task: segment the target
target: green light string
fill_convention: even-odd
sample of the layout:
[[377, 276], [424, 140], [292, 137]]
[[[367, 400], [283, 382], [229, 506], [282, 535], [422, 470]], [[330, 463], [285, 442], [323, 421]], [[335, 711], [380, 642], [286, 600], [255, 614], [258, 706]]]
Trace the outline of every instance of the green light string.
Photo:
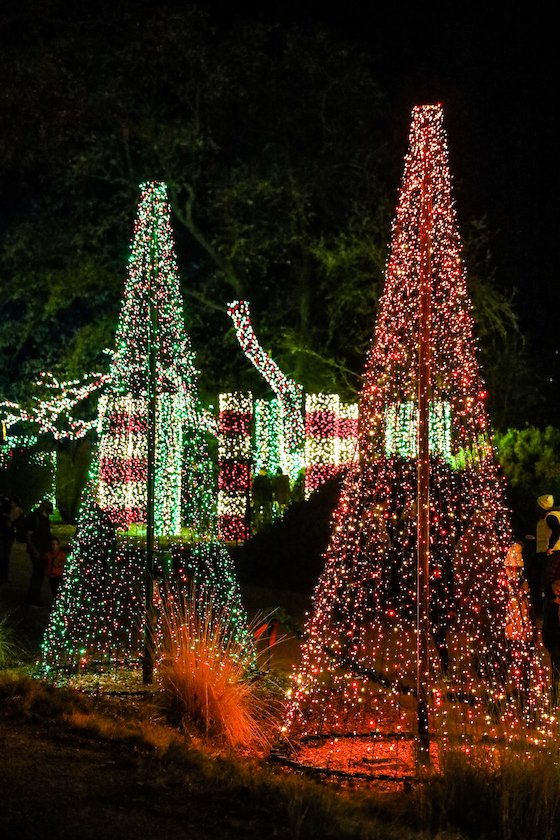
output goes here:
[[[211, 425], [198, 400], [198, 376], [184, 323], [165, 184], [143, 184], [132, 242], [130, 259], [110, 370], [98, 407], [98, 447], [79, 515], [70, 555], [45, 633], [36, 675], [59, 681], [76, 672], [121, 667], [139, 667], [143, 654], [147, 449], [149, 360], [147, 342], [155, 339], [156, 387], [155, 484], [155, 577], [162, 591], [172, 581], [171, 590], [188, 597], [193, 580], [200, 595], [199, 610], [210, 597], [229, 615], [230, 632], [250, 652], [252, 645], [231, 557], [217, 539], [218, 524], [214, 475], [207, 437]], [[161, 644], [161, 622], [157, 622], [156, 663]], [[156, 313], [156, 330], [150, 335], [152, 306]]]

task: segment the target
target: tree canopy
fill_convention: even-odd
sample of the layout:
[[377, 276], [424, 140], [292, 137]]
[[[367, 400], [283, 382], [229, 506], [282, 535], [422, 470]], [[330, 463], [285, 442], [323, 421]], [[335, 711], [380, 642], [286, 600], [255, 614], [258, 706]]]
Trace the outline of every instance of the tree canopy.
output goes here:
[[[123, 284], [139, 182], [152, 179], [165, 181], [169, 187], [189, 327], [206, 394], [242, 388], [263, 389], [263, 385], [238, 348], [225, 308], [231, 299], [249, 299], [259, 339], [285, 371], [309, 390], [337, 391], [349, 399], [358, 391], [365, 355], [373, 330], [401, 164], [393, 145], [390, 109], [371, 71], [367, 56], [338, 42], [333, 35], [254, 22], [221, 25], [195, 6], [147, 4], [117, 0], [112, 4], [86, 1], [68, 13], [60, 0], [26, 0], [0, 12], [0, 27], [5, 47], [0, 58], [1, 233], [0, 258], [4, 295], [0, 339], [0, 390], [4, 396], [21, 396], [42, 368], [73, 376], [104, 366], [103, 350], [111, 344]], [[476, 265], [472, 291], [488, 362], [496, 366], [519, 336], [513, 303], [498, 291], [483, 260]], [[501, 398], [504, 426], [511, 414], [507, 397]], [[496, 388], [507, 384], [496, 374]], [[473, 235], [480, 249], [481, 230]]]

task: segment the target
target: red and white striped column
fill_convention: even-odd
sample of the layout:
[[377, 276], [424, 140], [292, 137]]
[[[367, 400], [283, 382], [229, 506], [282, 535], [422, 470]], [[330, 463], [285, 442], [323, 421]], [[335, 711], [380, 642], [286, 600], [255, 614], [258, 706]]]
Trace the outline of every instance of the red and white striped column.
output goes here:
[[219, 471], [218, 476], [218, 530], [220, 539], [227, 541], [243, 541], [249, 537], [249, 520], [251, 477], [251, 439], [253, 403], [251, 394], [236, 392], [219, 395], [218, 450]]

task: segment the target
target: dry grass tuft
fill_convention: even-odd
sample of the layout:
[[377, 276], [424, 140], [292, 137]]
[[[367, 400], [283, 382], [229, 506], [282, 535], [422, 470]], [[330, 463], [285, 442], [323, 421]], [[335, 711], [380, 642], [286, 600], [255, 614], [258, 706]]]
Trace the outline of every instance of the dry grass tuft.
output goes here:
[[178, 734], [155, 724], [140, 720], [135, 722], [112, 718], [105, 715], [89, 711], [76, 710], [69, 714], [64, 716], [64, 720], [74, 729], [80, 731], [86, 735], [108, 741], [118, 741], [134, 747], [143, 748], [149, 747], [159, 751], [165, 751], [179, 743], [185, 743]]
[[20, 646], [16, 641], [14, 630], [9, 623], [9, 615], [0, 616], [0, 670], [12, 667], [20, 662], [22, 655], [22, 651]]
[[278, 718], [281, 712], [279, 699], [266, 690], [261, 679], [250, 672], [250, 658], [246, 646], [233, 631], [228, 614], [225, 610], [216, 609], [208, 599], [196, 609], [197, 599], [194, 589], [188, 601], [167, 597], [163, 599], [163, 614], [165, 653], [158, 670], [162, 706], [170, 720], [187, 731], [193, 727], [207, 739], [212, 739], [237, 750], [247, 750], [262, 754], [269, 751], [278, 730]]
[[0, 701], [12, 704], [23, 718], [57, 720], [89, 737], [107, 741], [126, 743], [130, 746], [165, 751], [178, 744], [185, 745], [185, 739], [171, 729], [159, 725], [148, 718], [152, 707], [146, 708], [143, 714], [137, 712], [133, 719], [127, 719], [126, 708], [99, 708], [99, 697], [96, 701], [81, 692], [73, 689], [57, 687], [51, 684], [17, 672], [4, 671], [0, 676]]
[[510, 749], [500, 749], [490, 760], [488, 753], [472, 751], [469, 755], [451, 749], [444, 758], [441, 773], [428, 776], [414, 793], [420, 825], [434, 829], [460, 830], [467, 837], [498, 837], [504, 840], [555, 840], [558, 836], [558, 822], [560, 815], [560, 746], [550, 745], [541, 751], [529, 750], [517, 752]]
[[201, 750], [173, 730], [155, 723], [151, 694], [143, 699], [90, 696], [5, 670], [0, 673], [0, 710], [11, 721], [21, 720], [24, 730], [43, 719], [49, 722], [49, 731], [56, 731], [53, 722], [59, 722], [78, 734], [123, 745], [141, 762], [149, 762], [151, 784], [164, 796], [178, 785], [195, 790], [201, 801], [215, 802], [236, 815], [250, 809], [263, 833], [294, 839], [320, 837], [331, 840], [415, 840], [435, 837], [447, 840], [479, 840], [484, 837], [505, 840], [556, 840], [560, 815], [560, 745], [549, 744], [543, 749], [526, 745], [493, 752], [448, 750], [439, 769], [403, 791], [377, 794], [374, 788], [320, 784], [286, 770], [267, 766], [266, 762], [229, 755], [210, 758], [212, 749]]

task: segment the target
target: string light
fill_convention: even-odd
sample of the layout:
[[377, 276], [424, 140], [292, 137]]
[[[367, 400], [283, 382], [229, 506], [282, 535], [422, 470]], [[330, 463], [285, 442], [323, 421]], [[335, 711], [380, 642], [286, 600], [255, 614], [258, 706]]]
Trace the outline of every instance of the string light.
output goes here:
[[281, 404], [278, 400], [262, 400], [256, 399], [254, 405], [254, 472], [258, 473], [263, 468], [270, 474], [275, 474], [278, 468], [288, 474], [289, 468], [289, 455], [285, 446], [283, 414]]
[[[155, 380], [155, 470], [154, 531], [158, 538], [155, 554], [155, 578], [166, 582], [178, 597], [188, 597], [193, 579], [196, 584], [197, 608], [203, 610], [210, 596], [230, 621], [230, 632], [248, 652], [251, 647], [234, 568], [228, 552], [218, 541], [218, 518], [211, 459], [205, 434], [214, 425], [198, 403], [198, 378], [184, 321], [165, 184], [149, 183], [142, 185], [127, 278], [109, 374], [98, 407], [99, 444], [80, 511], [72, 549], [41, 647], [41, 657], [35, 673], [40, 676], [58, 679], [79, 669], [139, 666], [143, 655], [144, 598], [148, 412], [150, 382]], [[160, 639], [161, 628], [158, 623], [155, 640]]]
[[357, 404], [343, 404], [337, 394], [307, 394], [305, 401], [305, 420], [306, 426], [305, 449], [305, 495], [307, 499], [325, 481], [339, 472], [341, 467], [353, 459], [357, 451]]
[[61, 382], [51, 373], [45, 372], [40, 375], [36, 387], [41, 390], [45, 389], [52, 392], [50, 398], [33, 397], [29, 409], [12, 401], [0, 401], [0, 414], [8, 429], [21, 422], [30, 423], [37, 429], [37, 433], [52, 435], [55, 440], [71, 439], [75, 440], [83, 437], [95, 427], [96, 420], [75, 419], [71, 413], [77, 404], [87, 400], [90, 395], [100, 390], [106, 381], [106, 375], [99, 373], [87, 374], [80, 380]]
[[247, 515], [250, 496], [252, 461], [251, 438], [251, 427], [253, 411], [253, 402], [251, 394], [237, 393], [219, 394], [218, 455], [218, 524], [220, 538], [226, 541], [244, 541], [249, 536]]
[[[324, 569], [314, 592], [312, 610], [306, 624], [301, 663], [294, 674], [285, 731], [298, 740], [301, 763], [362, 773], [382, 762], [390, 774], [414, 771], [414, 738], [419, 717], [415, 700], [418, 670], [426, 666], [417, 656], [416, 604], [419, 404], [429, 405], [429, 500], [425, 511], [429, 521], [429, 578], [420, 589], [428, 604], [430, 629], [428, 666], [421, 679], [433, 688], [428, 697], [430, 727], [444, 740], [462, 738], [467, 749], [474, 739], [496, 738], [498, 720], [506, 742], [512, 740], [521, 721], [534, 720], [545, 699], [543, 664], [534, 643], [534, 628], [526, 625], [508, 631], [512, 615], [526, 615], [523, 591], [508, 584], [504, 563], [511, 532], [503, 485], [494, 457], [485, 405], [486, 394], [478, 369], [471, 313], [453, 203], [441, 106], [424, 106], [413, 110], [410, 139], [373, 343], [367, 359], [358, 423], [359, 458], [350, 463], [334, 518]], [[420, 343], [420, 283], [427, 275], [431, 289], [427, 318], [430, 328], [424, 344]], [[431, 377], [419, 396], [420, 350], [431, 358]]]
[[339, 464], [345, 465], [352, 461], [357, 457], [358, 422], [358, 403], [343, 403], [339, 401], [338, 429], [339, 451]]
[[[280, 401], [255, 399], [250, 393], [228, 393], [219, 396], [220, 416], [218, 427], [219, 483], [218, 503], [220, 538], [230, 541], [243, 541], [249, 536], [248, 529], [251, 493], [251, 476], [264, 468], [273, 476], [278, 468], [288, 475], [289, 456], [285, 441], [286, 424]], [[301, 465], [305, 472], [305, 494], [307, 498], [328, 478], [338, 473], [342, 467], [357, 456], [357, 404], [343, 404], [338, 395], [309, 395], [305, 397], [306, 413], [304, 457]]]
[[7, 469], [14, 455], [15, 451], [20, 450], [25, 450], [34, 448], [38, 442], [38, 438], [34, 435], [15, 435], [13, 434], [6, 437], [5, 443], [0, 448], [0, 469]]
[[[409, 458], [417, 458], [418, 424], [418, 412], [415, 404], [411, 401], [398, 404], [389, 404], [385, 410], [385, 452], [386, 456], [397, 455]], [[448, 403], [429, 403], [429, 450], [431, 454], [439, 456], [450, 464], [452, 460], [451, 447], [451, 411]]]
[[302, 468], [305, 431], [302, 409], [303, 387], [286, 376], [279, 367], [262, 348], [257, 339], [250, 319], [249, 304], [245, 301], [234, 301], [228, 305], [228, 313], [232, 319], [240, 346], [246, 355], [275, 393], [280, 404], [284, 427], [284, 437], [288, 467], [287, 473], [292, 484], [296, 481]]

